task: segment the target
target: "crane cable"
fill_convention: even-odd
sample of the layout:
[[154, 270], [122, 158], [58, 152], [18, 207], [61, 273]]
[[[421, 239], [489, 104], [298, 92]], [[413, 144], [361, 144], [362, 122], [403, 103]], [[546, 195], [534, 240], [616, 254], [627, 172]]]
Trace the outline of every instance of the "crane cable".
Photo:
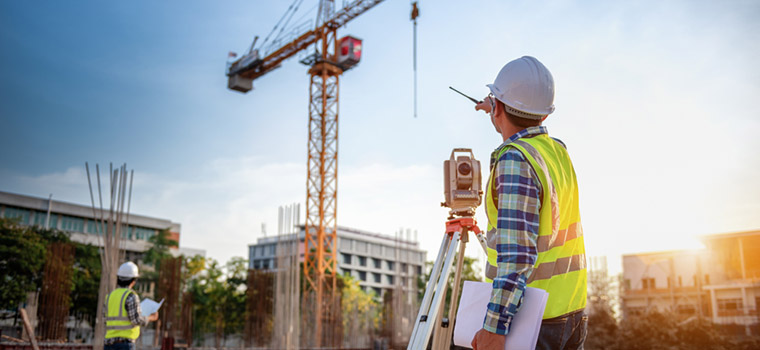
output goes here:
[[412, 5], [411, 18], [413, 22], [413, 64], [414, 86], [414, 118], [417, 118], [417, 18], [419, 15], [418, 1], [412, 0], [411, 5]]
[[288, 17], [287, 21], [273, 41], [270, 46], [274, 44], [292, 17], [298, 9], [303, 0], [294, 0], [294, 1], [273, 28], [271, 32], [267, 35], [265, 39], [262, 43], [260, 47], [264, 48], [270, 38], [275, 32], [282, 23], [285, 18]]

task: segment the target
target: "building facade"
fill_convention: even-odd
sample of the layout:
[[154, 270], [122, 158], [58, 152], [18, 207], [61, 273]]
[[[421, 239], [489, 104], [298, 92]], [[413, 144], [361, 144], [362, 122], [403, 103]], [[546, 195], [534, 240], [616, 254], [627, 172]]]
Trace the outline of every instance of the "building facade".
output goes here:
[[[96, 216], [109, 217], [106, 209], [103, 213], [98, 207], [94, 212], [92, 206], [79, 205], [55, 200], [17, 194], [0, 191], [0, 217], [18, 219], [21, 225], [37, 226], [60, 230], [68, 232], [72, 241], [87, 244], [103, 246], [98, 233]], [[180, 241], [181, 225], [166, 219], [162, 219], [129, 213], [128, 223], [121, 232], [124, 240], [125, 260], [132, 261], [141, 261], [143, 253], [151, 247], [148, 240], [162, 230], [168, 229], [170, 240]], [[170, 249], [171, 253], [176, 256], [181, 254], [190, 255], [205, 255], [205, 251], [197, 249], [181, 248], [177, 246]]]
[[[417, 279], [424, 271], [426, 252], [419, 248], [419, 243], [406, 239], [398, 239], [391, 236], [383, 235], [345, 227], [338, 227], [337, 234], [337, 245], [338, 273], [353, 277], [365, 291], [373, 291], [379, 296], [383, 295], [385, 291], [400, 286], [405, 289], [411, 289], [416, 288]], [[249, 268], [256, 269], [272, 270], [277, 268], [277, 242], [292, 242], [295, 235], [285, 235], [259, 238], [256, 244], [249, 245]], [[299, 252], [300, 260], [303, 261], [303, 243], [305, 239], [304, 225], [298, 227]]]
[[698, 316], [707, 317], [717, 324], [728, 325], [738, 325], [744, 327], [747, 334], [758, 334], [760, 307], [760, 247], [760, 231], [745, 232], [704, 236], [702, 240], [707, 248], [700, 250], [631, 254], [623, 256], [623, 291], [622, 302], [623, 316], [627, 317], [653, 310], [668, 312], [675, 312], [684, 317]]

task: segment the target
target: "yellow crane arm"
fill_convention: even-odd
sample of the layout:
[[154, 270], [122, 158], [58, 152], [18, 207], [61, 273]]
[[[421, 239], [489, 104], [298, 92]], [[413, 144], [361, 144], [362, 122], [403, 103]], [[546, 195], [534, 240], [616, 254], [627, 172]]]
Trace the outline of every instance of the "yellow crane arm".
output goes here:
[[282, 61], [294, 55], [320, 39], [320, 34], [326, 29], [336, 29], [341, 27], [351, 20], [357, 17], [385, 0], [356, 0], [343, 8], [332, 17], [320, 26], [301, 35], [294, 40], [284, 45], [267, 56], [259, 60], [255, 60], [246, 67], [239, 67], [238, 65], [245, 60], [241, 59], [233, 63], [229, 69], [228, 76], [238, 75], [244, 78], [253, 80], [278, 67]]

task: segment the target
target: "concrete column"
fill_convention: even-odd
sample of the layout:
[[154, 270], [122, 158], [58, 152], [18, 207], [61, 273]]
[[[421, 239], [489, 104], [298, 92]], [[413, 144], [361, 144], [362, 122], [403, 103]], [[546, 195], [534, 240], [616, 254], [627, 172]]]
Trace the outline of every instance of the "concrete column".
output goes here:
[[[746, 290], [745, 286], [741, 288], [742, 296], [742, 303], [744, 318], [745, 329], [745, 333], [747, 336], [751, 336], [751, 330], [749, 326], [749, 322], [748, 303]], [[745, 283], [747, 279], [746, 276], [746, 269], [744, 253], [743, 246], [743, 240], [740, 236], [738, 239], [742, 278], [742, 283]]]
[[710, 289], [711, 303], [712, 316], [712, 320], [715, 324], [718, 318], [717, 301], [717, 300], [714, 289]]

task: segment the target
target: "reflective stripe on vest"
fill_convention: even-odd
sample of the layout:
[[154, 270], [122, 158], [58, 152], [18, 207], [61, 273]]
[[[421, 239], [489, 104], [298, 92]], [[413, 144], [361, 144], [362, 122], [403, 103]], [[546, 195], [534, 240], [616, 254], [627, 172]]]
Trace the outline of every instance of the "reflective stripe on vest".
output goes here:
[[[527, 286], [546, 290], [549, 295], [543, 319], [554, 318], [584, 308], [586, 304], [586, 268], [582, 226], [580, 222], [577, 183], [574, 170], [568, 154], [563, 146], [544, 133], [533, 137], [521, 138], [498, 151], [497, 160], [510, 148], [514, 148], [521, 152], [536, 173], [541, 184], [541, 205], [539, 214], [539, 235], [536, 242], [538, 257], [534, 268], [527, 280]], [[491, 280], [496, 277], [497, 269], [496, 232], [498, 210], [496, 204], [499, 195], [492, 191], [494, 184], [493, 168], [486, 191], [486, 208], [488, 219], [488, 263], [486, 267], [486, 277]]]
[[132, 324], [128, 317], [126, 306], [126, 299], [129, 294], [135, 292], [130, 289], [122, 288], [118, 288], [108, 294], [106, 301], [107, 310], [105, 319], [106, 323], [106, 333], [105, 338], [118, 338], [137, 339], [140, 334], [140, 327]]

